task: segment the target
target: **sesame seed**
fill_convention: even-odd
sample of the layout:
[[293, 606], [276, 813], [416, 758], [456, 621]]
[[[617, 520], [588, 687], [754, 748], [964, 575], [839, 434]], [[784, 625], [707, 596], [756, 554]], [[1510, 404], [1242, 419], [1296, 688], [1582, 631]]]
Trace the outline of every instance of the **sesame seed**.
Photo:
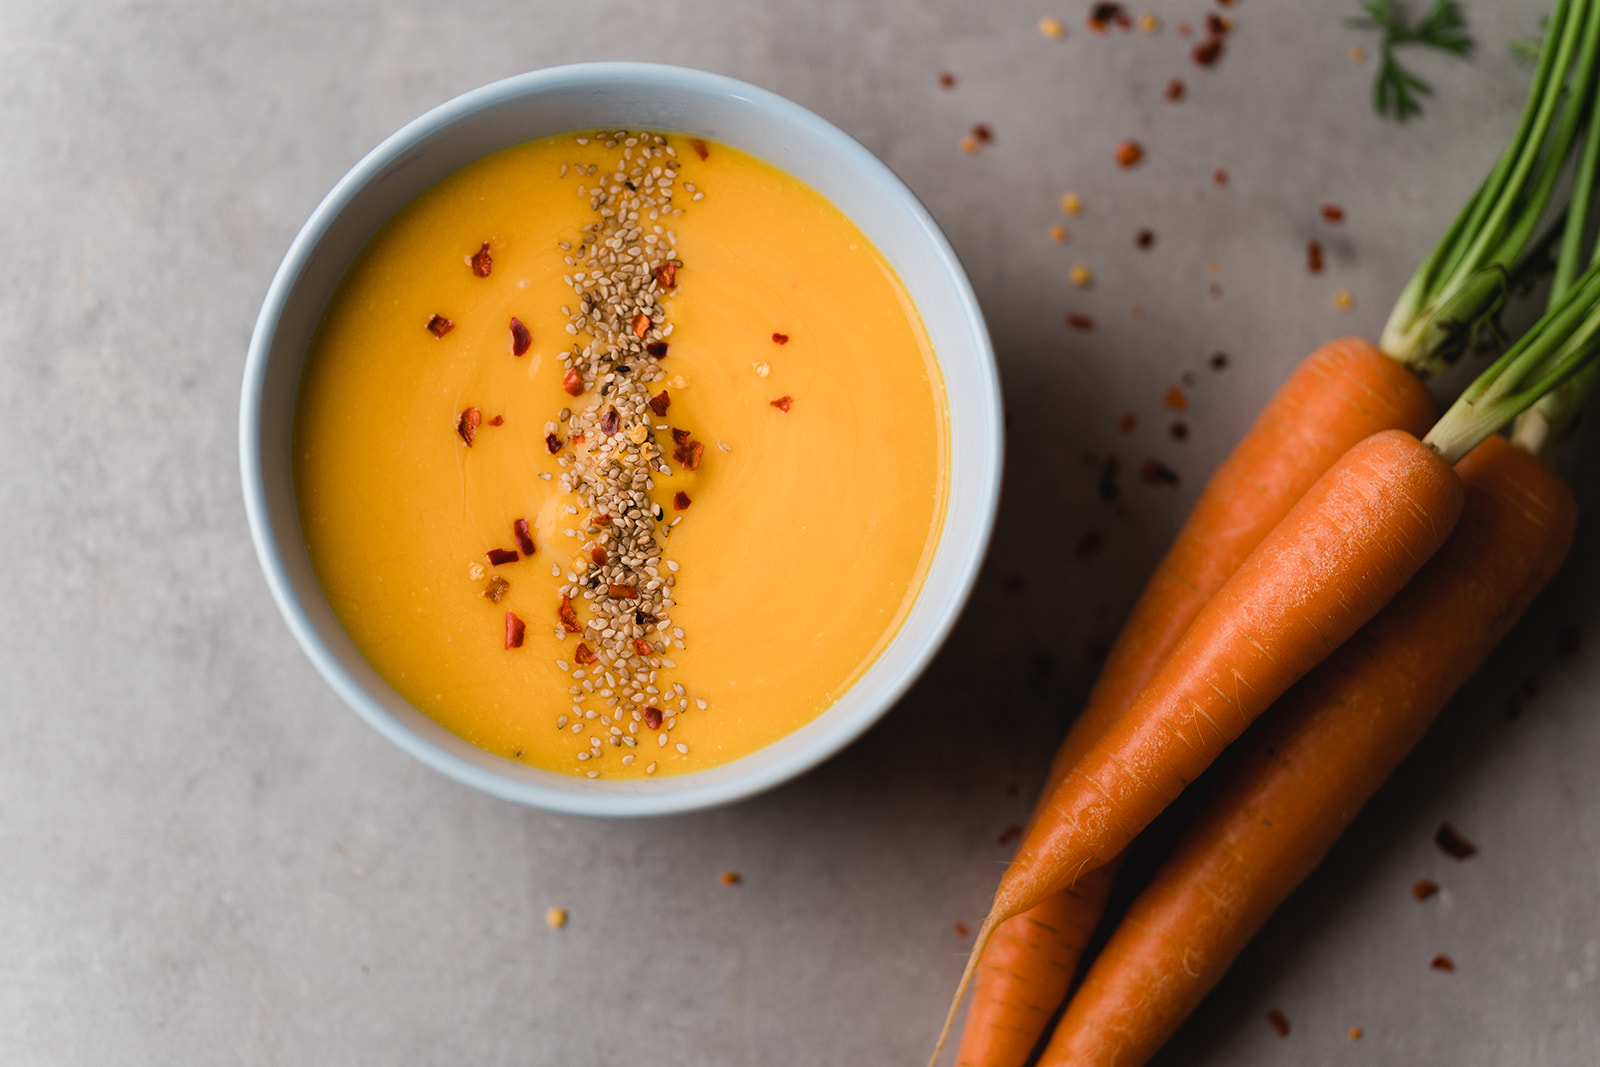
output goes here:
[[652, 762], [646, 766], [646, 774], [654, 774], [658, 765], [654, 762]]
[[675, 745], [677, 751], [681, 754], [687, 754], [689, 750], [689, 745], [680, 742]]
[[598, 770], [591, 770], [586, 772], [586, 776], [591, 779], [596, 778], [600, 775]]

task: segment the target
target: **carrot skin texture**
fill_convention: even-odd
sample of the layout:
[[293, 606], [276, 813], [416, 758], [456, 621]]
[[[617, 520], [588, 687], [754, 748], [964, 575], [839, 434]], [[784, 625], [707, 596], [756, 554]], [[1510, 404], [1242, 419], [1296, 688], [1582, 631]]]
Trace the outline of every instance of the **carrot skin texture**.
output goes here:
[[[1420, 438], [1437, 418], [1435, 401], [1420, 379], [1365, 340], [1351, 337], [1328, 342], [1305, 359], [1268, 402], [1252, 427], [1212, 476], [1170, 548], [1152, 574], [1111, 649], [1084, 708], [1055, 755], [1034, 818], [1070, 770], [1145, 687], [1198, 612], [1317, 479], [1356, 443], [1383, 429], [1403, 429]], [[1022, 1067], [1069, 988], [1083, 949], [1102, 913], [1118, 865], [1115, 861], [997, 928], [979, 966], [956, 1067]]]
[[1279, 904], [1319, 863], [1360, 808], [1422, 737], [1436, 716], [1550, 580], [1571, 546], [1578, 509], [1570, 491], [1548, 464], [1494, 436], [1456, 466], [1467, 493], [1462, 518], [1444, 548], [1384, 610], [1268, 713], [1171, 857], [1140, 896], [1084, 978], [1039, 1065], [1136, 1067], [1151, 1058], [1212, 987]]
[[1116, 855], [1273, 702], [1377, 613], [1441, 546], [1460, 516], [1464, 490], [1458, 477], [1435, 453], [1404, 431], [1376, 433], [1355, 446], [1307, 492], [1196, 617], [1156, 676], [1115, 724], [1075, 766], [1031, 829], [1001, 882], [992, 914], [1003, 919], [1026, 909]]

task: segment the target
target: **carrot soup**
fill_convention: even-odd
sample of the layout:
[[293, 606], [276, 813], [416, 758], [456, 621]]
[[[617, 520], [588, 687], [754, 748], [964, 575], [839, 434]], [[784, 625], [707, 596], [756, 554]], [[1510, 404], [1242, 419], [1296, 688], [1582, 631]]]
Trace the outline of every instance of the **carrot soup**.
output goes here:
[[406, 699], [460, 737], [501, 756], [557, 772], [607, 779], [694, 771], [742, 757], [798, 729], [831, 705], [883, 651], [907, 615], [933, 556], [945, 509], [949, 463], [944, 388], [929, 340], [901, 281], [860, 230], [813, 189], [764, 162], [713, 141], [621, 131], [557, 136], [503, 150], [466, 167], [419, 196], [370, 241], [328, 304], [304, 364], [294, 432], [294, 478], [306, 543], [329, 602], [367, 661]]

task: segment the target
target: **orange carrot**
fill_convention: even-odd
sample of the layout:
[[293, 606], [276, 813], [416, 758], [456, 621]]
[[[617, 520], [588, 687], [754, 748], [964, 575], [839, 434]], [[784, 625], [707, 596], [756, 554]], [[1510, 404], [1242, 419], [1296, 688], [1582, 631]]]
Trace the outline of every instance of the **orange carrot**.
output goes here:
[[1170, 858], [1135, 903], [1087, 974], [1040, 1061], [1040, 1067], [1136, 1067], [1149, 1059], [1216, 982], [1277, 905], [1320, 861], [1354, 815], [1422, 736], [1444, 704], [1495, 646], [1557, 569], [1572, 543], [1577, 508], [1571, 493], [1548, 464], [1497, 436], [1485, 441], [1455, 468], [1467, 489], [1463, 516], [1443, 549], [1379, 615], [1286, 696], [1245, 740], [1240, 757]]
[[1462, 483], [1435, 451], [1403, 431], [1391, 430], [1372, 435], [1348, 451], [1302, 498], [1203, 608], [1160, 669], [1124, 714], [1073, 768], [1030, 829], [996, 893], [995, 903], [981, 927], [957, 992], [957, 1005], [995, 928], [1113, 857], [1274, 700], [1371, 618], [1444, 542], [1461, 511]]
[[[1362, 339], [1347, 338], [1328, 343], [1309, 355], [1271, 399], [1251, 429], [1210, 479], [1183, 528], [1147, 583], [1110, 652], [1085, 707], [1055, 756], [1039, 807], [1149, 681], [1196, 614], [1309, 487], [1351, 446], [1381, 429], [1397, 428], [1421, 435], [1434, 420], [1434, 401], [1418, 377]], [[957, 1067], [1022, 1067], [1066, 994], [1085, 944], [1099, 919], [1115, 873], [1110, 867], [1098, 870], [997, 929], [981, 961], [957, 1059]]]

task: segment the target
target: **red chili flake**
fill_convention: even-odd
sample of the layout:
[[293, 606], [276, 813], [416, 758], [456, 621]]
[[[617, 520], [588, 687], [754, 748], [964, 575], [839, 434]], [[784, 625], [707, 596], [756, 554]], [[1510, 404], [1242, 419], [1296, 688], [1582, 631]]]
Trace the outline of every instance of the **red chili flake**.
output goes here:
[[569, 442], [575, 447], [583, 444], [586, 438], [584, 433], [580, 432], [572, 435]]
[[636, 625], [643, 626], [653, 625], [659, 622], [658, 618], [652, 614], [641, 610], [636, 610], [635, 615], [635, 619]]
[[634, 586], [626, 584], [608, 584], [608, 596], [613, 599], [638, 599], [638, 593]]
[[956, 75], [950, 72], [941, 72], [938, 76], [938, 83], [941, 88], [948, 89], [954, 88], [957, 83]]
[[594, 517], [592, 521], [595, 526], [608, 527], [612, 524], [612, 518], [607, 514], [601, 514]]
[[682, 445], [691, 439], [691, 432], [680, 428], [672, 428], [671, 435], [675, 445]]
[[1437, 846], [1448, 855], [1457, 860], [1465, 860], [1477, 852], [1476, 846], [1466, 839], [1448, 822], [1441, 824], [1434, 839]]
[[654, 654], [655, 650], [649, 641], [643, 638], [634, 638], [631, 643], [636, 653], [642, 657], [647, 657]]
[[1193, 31], [1191, 26], [1185, 22], [1181, 22], [1176, 26], [1176, 31], [1179, 36], [1183, 38], [1188, 38], [1192, 36]]
[[1126, 433], [1130, 432], [1137, 426], [1137, 417], [1135, 413], [1131, 412], [1126, 412], [1118, 419], [1118, 428], [1121, 432]]
[[480, 248], [470, 259], [472, 273], [481, 278], [485, 278], [490, 275], [492, 267], [492, 259], [490, 251], [490, 245], [487, 241], [482, 243]]
[[1229, 176], [1227, 171], [1222, 168], [1216, 168], [1213, 174], [1213, 182], [1218, 186], [1227, 186], [1229, 182]]
[[1196, 45], [1191, 53], [1192, 60], [1199, 66], [1208, 68], [1214, 66], [1222, 54], [1223, 48], [1223, 42], [1220, 37], [1212, 36]]
[[510, 321], [510, 327], [513, 343], [513, 355], [519, 357], [524, 355], [529, 351], [531, 344], [531, 330], [516, 317], [512, 317]]
[[1216, 282], [1211, 282], [1208, 287], [1208, 292], [1211, 297], [1220, 297], [1222, 290], [1220, 284]]
[[1323, 249], [1319, 242], [1313, 239], [1308, 241], [1306, 250], [1307, 254], [1307, 268], [1310, 273], [1317, 274], [1322, 272], [1324, 265]]
[[1175, 386], [1170, 388], [1164, 395], [1163, 402], [1168, 409], [1181, 412], [1187, 410], [1187, 399], [1182, 390]]
[[599, 426], [602, 432], [607, 436], [614, 436], [620, 430], [620, 416], [615, 408], [611, 407], [602, 415]]
[[1085, 22], [1091, 31], [1103, 34], [1113, 25], [1126, 30], [1131, 26], [1131, 20], [1122, 4], [1113, 2], [1100, 2], [1092, 6]]
[[659, 730], [663, 721], [663, 716], [661, 710], [655, 706], [647, 706], [643, 711], [643, 719], [646, 726], [652, 730]]
[[997, 840], [997, 845], [1002, 847], [1020, 838], [1022, 832], [1022, 828], [1019, 824], [1011, 823], [1004, 828]]
[[451, 331], [454, 327], [453, 321], [438, 314], [433, 314], [427, 322], [426, 327], [436, 338], [441, 338]]
[[511, 584], [502, 577], [496, 575], [491, 577], [487, 586], [483, 591], [481, 595], [489, 599], [494, 603], [500, 603]]
[[646, 352], [654, 358], [659, 359], [664, 358], [668, 353], [669, 347], [667, 342], [663, 341], [657, 341], [646, 344]]
[[1185, 370], [1180, 376], [1180, 381], [1184, 387], [1194, 387], [1196, 379], [1193, 373]]
[[1173, 78], [1168, 83], [1164, 92], [1165, 99], [1171, 102], [1180, 102], [1186, 97], [1186, 85], [1181, 79]]
[[1288, 1019], [1280, 1009], [1271, 1009], [1266, 1016], [1267, 1022], [1280, 1038], [1286, 1038], [1290, 1031], [1290, 1024]]
[[704, 451], [704, 444], [695, 440], [690, 440], [676, 448], [674, 458], [685, 469], [689, 471], [696, 471], [700, 467]]
[[558, 606], [557, 615], [563, 631], [572, 634], [580, 633], [582, 629], [578, 621], [576, 613], [569, 596], [563, 594]]
[[1232, 31], [1232, 21], [1211, 11], [1204, 16], [1204, 27], [1208, 35], [1215, 37], [1221, 37]]
[[1229, 362], [1228, 357], [1224, 352], [1216, 352], [1209, 358], [1208, 363], [1212, 370], [1220, 372], [1226, 368]]
[[490, 550], [486, 554], [487, 558], [491, 565], [496, 566], [515, 562], [520, 558], [516, 550], [495, 548]]
[[1075, 553], [1078, 558], [1087, 558], [1097, 553], [1104, 547], [1105, 542], [1104, 535], [1098, 530], [1092, 529], [1085, 532], [1080, 538], [1075, 547]]
[[458, 417], [456, 427], [457, 433], [468, 447], [472, 446], [478, 428], [482, 421], [481, 412], [476, 407], [468, 407]]
[[709, 151], [707, 143], [703, 139], [695, 138], [690, 138], [689, 143], [698, 156], [701, 161], [708, 159]]
[[583, 642], [579, 642], [574, 652], [574, 661], [581, 666], [588, 666], [598, 662], [598, 656]]
[[505, 649], [512, 649], [521, 647], [524, 641], [525, 623], [512, 612], [507, 611], [505, 621]]
[[1152, 230], [1146, 228], [1142, 228], [1136, 233], [1134, 242], [1137, 248], [1144, 250], [1151, 248], [1155, 242], [1155, 235]]
[[963, 923], [958, 921], [954, 923], [954, 930], [958, 937], [965, 938], [970, 935], [970, 929]]
[[778, 408], [781, 412], [788, 413], [792, 407], [793, 398], [786, 395], [770, 402], [770, 406]]
[[631, 327], [636, 336], [642, 339], [647, 333], [651, 326], [651, 320], [648, 315], [643, 312], [637, 312], [631, 321]]
[[790, 340], [789, 335], [779, 332], [774, 332], [771, 336], [771, 340], [778, 345], [785, 345]]
[[585, 390], [582, 378], [576, 367], [567, 370], [563, 378], [563, 390], [571, 396], [581, 396]]
[[1434, 957], [1430, 963], [1430, 967], [1435, 970], [1448, 973], [1452, 973], [1456, 970], [1456, 966], [1453, 960], [1450, 956], [1443, 954], [1439, 954]]
[[1119, 166], [1125, 169], [1131, 168], [1139, 164], [1144, 159], [1144, 151], [1142, 147], [1137, 141], [1125, 140], [1118, 144], [1115, 150], [1116, 161]]
[[686, 492], [680, 491], [675, 493], [673, 500], [673, 504], [674, 510], [679, 511], [685, 510], [689, 507], [691, 502], [690, 498]]
[[497, 427], [504, 425], [505, 420], [503, 415], [497, 415], [489, 420], [489, 425]]
[[1169, 427], [1169, 433], [1172, 438], [1179, 441], [1187, 440], [1189, 433], [1189, 429], [1186, 423], [1182, 420], [1174, 420]]
[[535, 553], [536, 547], [529, 529], [529, 523], [527, 519], [516, 519], [513, 524], [514, 537], [523, 555], [532, 557]]
[[1416, 882], [1412, 888], [1412, 894], [1415, 900], [1420, 902], [1428, 899], [1437, 894], [1440, 887], [1435, 881], [1423, 879]]
[[553, 432], [546, 434], [545, 442], [548, 452], [553, 455], [558, 454], [565, 443]]
[[654, 276], [657, 283], [661, 288], [669, 290], [675, 288], [675, 277], [677, 266], [675, 262], [667, 261], [655, 269]]
[[1219, 6], [1228, 7], [1232, 6], [1237, 0], [1215, 0]]
[[1323, 220], [1330, 224], [1338, 224], [1343, 222], [1345, 217], [1344, 211], [1340, 205], [1330, 203], [1322, 204], [1319, 210]]
[[976, 123], [971, 130], [971, 135], [974, 139], [983, 144], [989, 144], [994, 142], [994, 135], [992, 130], [987, 124], [981, 123]]
[[1088, 331], [1093, 329], [1094, 321], [1092, 317], [1080, 314], [1068, 314], [1065, 318], [1066, 324], [1072, 329], [1080, 331]]
[[670, 398], [667, 390], [663, 389], [660, 393], [653, 397], [648, 401], [648, 405], [651, 411], [659, 417], [663, 417], [666, 413], [670, 405]]
[[591, 547], [590, 556], [593, 562], [598, 566], [605, 566], [608, 561], [608, 556], [604, 548], [598, 544]]
[[1140, 467], [1139, 478], [1145, 485], [1176, 485], [1180, 481], [1177, 473], [1156, 459], [1146, 459]]

